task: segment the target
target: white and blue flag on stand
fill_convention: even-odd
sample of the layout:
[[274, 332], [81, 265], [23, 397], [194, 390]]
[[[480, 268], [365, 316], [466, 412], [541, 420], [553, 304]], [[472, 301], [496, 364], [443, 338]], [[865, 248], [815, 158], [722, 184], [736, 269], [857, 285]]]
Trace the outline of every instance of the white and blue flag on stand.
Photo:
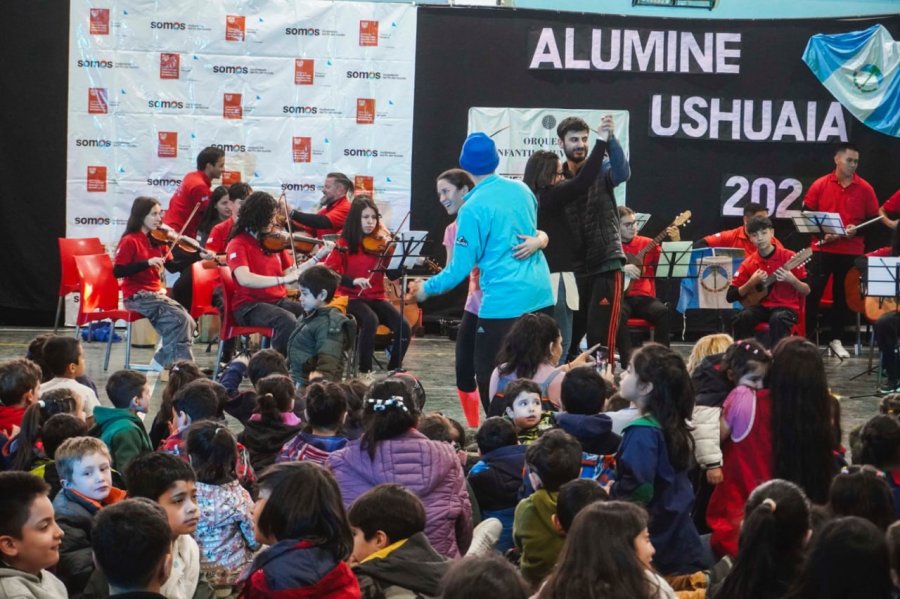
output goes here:
[[818, 79], [848, 111], [870, 128], [890, 136], [900, 137], [900, 45], [880, 23], [862, 31], [830, 35], [818, 34], [811, 37], [803, 55], [803, 60]]

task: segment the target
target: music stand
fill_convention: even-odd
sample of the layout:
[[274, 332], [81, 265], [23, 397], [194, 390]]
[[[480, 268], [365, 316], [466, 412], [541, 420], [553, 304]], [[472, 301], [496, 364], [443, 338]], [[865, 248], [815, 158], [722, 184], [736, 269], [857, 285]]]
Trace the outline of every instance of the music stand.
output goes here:
[[[868, 257], [866, 276], [867, 282], [865, 296], [881, 299], [892, 299], [895, 303], [895, 310], [900, 302], [900, 257]], [[881, 366], [872, 366], [870, 354], [870, 366], [864, 371], [849, 378], [853, 380], [864, 375], [872, 373], [876, 368], [880, 378]], [[852, 397], [866, 397], [872, 394]]]
[[639, 233], [651, 218], [651, 214], [647, 213], [640, 213], [634, 212], [635, 222], [635, 227], [636, 233]]
[[[402, 324], [404, 320], [405, 302], [409, 270], [415, 267], [419, 259], [426, 257], [422, 251], [428, 231], [406, 231], [398, 234], [388, 246], [393, 248], [393, 254], [389, 262], [382, 271], [399, 270], [401, 274], [400, 312], [401, 326], [396, 336], [395, 350], [398, 356], [398, 371], [402, 371], [404, 357], [402, 352], [403, 342]], [[391, 251], [387, 247], [385, 252]]]
[[846, 234], [846, 230], [840, 215], [837, 213], [804, 211], [797, 215], [790, 216], [792, 221], [799, 232], [804, 233], [818, 235], [824, 238], [825, 234], [832, 234], [842, 236]]

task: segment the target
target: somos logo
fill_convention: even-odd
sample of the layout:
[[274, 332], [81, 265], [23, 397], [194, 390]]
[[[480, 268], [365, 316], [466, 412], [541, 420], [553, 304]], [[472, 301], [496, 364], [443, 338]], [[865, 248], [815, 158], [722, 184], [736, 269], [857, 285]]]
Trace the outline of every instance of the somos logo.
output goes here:
[[107, 217], [76, 217], [73, 222], [77, 225], [111, 225], [111, 219]]
[[162, 178], [156, 179], [152, 178], [148, 178], [146, 181], [148, 186], [155, 187], [162, 187], [169, 188], [176, 187], [182, 184], [182, 179], [170, 179]]
[[110, 69], [114, 66], [112, 61], [104, 60], [84, 60], [80, 59], [76, 61], [76, 66], [80, 68], [95, 68]]
[[349, 79], [357, 79], [376, 80], [380, 80], [382, 77], [382, 73], [374, 71], [347, 71], [345, 76]]
[[318, 108], [314, 106], [283, 106], [283, 114], [311, 114], [313, 115], [318, 114]]
[[216, 65], [212, 67], [213, 73], [222, 74], [248, 74], [249, 70], [246, 66], [230, 65]]
[[166, 109], [184, 109], [184, 104], [182, 101], [172, 100], [150, 99], [147, 104], [149, 108]]
[[167, 21], [169, 22], [157, 21], [153, 21], [149, 24], [151, 29], [172, 30], [182, 31], [186, 30], [186, 24], [183, 22]]
[[212, 147], [218, 148], [226, 152], [246, 152], [246, 146], [243, 144], [212, 144]]
[[293, 36], [316, 37], [321, 35], [320, 29], [316, 28], [290, 27], [286, 27], [284, 30], [286, 36]]
[[353, 149], [345, 148], [343, 151], [344, 156], [349, 157], [378, 157], [378, 150], [374, 149]]
[[316, 184], [286, 183], [283, 183], [281, 186], [282, 191], [291, 191], [312, 192], [316, 192]]
[[76, 139], [75, 144], [76, 147], [86, 147], [107, 148], [111, 147], [111, 140], [103, 139]]

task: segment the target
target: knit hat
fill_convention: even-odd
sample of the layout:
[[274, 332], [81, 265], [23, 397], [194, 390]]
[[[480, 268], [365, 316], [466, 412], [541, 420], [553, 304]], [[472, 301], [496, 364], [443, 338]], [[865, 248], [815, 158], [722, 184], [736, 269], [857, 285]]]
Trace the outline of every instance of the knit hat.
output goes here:
[[490, 174], [495, 171], [499, 163], [499, 156], [494, 141], [483, 132], [474, 132], [467, 137], [463, 145], [459, 160], [459, 165], [471, 174], [476, 176]]

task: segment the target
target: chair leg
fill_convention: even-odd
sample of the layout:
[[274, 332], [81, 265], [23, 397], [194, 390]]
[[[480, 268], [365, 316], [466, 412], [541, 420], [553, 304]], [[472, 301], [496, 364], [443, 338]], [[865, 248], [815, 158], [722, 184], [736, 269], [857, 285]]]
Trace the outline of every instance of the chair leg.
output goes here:
[[131, 369], [131, 343], [132, 323], [130, 320], [126, 322], [125, 353], [125, 369]]
[[54, 335], [56, 335], [58, 331], [58, 327], [61, 314], [64, 302], [64, 296], [60, 296], [58, 299], [56, 314], [54, 322]]
[[108, 368], [115, 326], [115, 321], [111, 319], [110, 322], [110, 329], [108, 337], [106, 350], [105, 354], [104, 365], [104, 372], [108, 371]]
[[213, 375], [213, 380], [216, 381], [218, 380], [219, 370], [220, 370], [221, 358], [223, 353], [224, 345], [224, 341], [220, 339], [218, 346], [214, 368]]

